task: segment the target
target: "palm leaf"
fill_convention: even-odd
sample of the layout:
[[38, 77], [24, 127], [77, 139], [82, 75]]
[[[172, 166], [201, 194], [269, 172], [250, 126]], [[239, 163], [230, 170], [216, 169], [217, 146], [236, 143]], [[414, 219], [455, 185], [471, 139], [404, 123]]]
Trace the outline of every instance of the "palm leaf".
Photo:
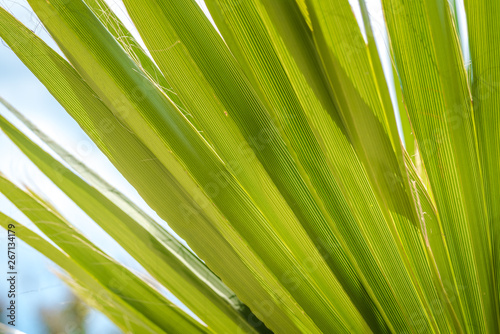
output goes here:
[[[0, 177], [0, 188], [3, 194], [15, 205], [45, 234], [54, 242], [74, 261], [86, 269], [88, 273], [105, 286], [127, 305], [143, 315], [156, 326], [155, 331], [162, 328], [166, 331], [187, 331], [195, 333], [207, 332], [201, 325], [178, 308], [170, 303], [155, 289], [121, 265], [111, 260], [101, 251], [73, 227], [62, 217], [39, 199], [23, 191], [5, 178]], [[156, 305], [165, 305], [160, 310]]]
[[[147, 226], [141, 225], [134, 219], [123, 211], [101, 193], [89, 185], [56, 160], [39, 148], [0, 115], [0, 126], [7, 135], [30, 159], [43, 172], [91, 218], [101, 227], [144, 267], [149, 273], [174, 294], [191, 309], [217, 331], [235, 331], [240, 325], [245, 326], [245, 321], [237, 312], [243, 307], [231, 299], [234, 295], [228, 295], [228, 289], [194, 256], [189, 256], [190, 252], [178, 243], [155, 223], [146, 216]], [[200, 271], [192, 272], [193, 267]], [[247, 324], [246, 330], [251, 331]]]
[[[201, 325], [173, 306], [143, 280], [104, 255], [36, 194], [26, 193], [2, 177], [2, 192], [16, 204], [21, 198], [38, 211], [24, 211], [64, 253], [26, 229], [27, 241], [66, 271], [65, 282], [124, 330], [160, 332], [209, 331], [220, 333], [247, 332], [310, 333], [497, 333], [499, 329], [498, 238], [498, 202], [499, 198], [496, 70], [498, 6], [481, 1], [465, 3], [469, 31], [458, 31], [458, 5], [444, 0], [407, 1], [382, 0], [390, 43], [397, 107], [393, 106], [375, 39], [365, 1], [361, 1], [362, 22], [357, 22], [348, 0], [206, 0], [215, 28], [194, 0], [124, 0], [125, 8], [145, 44], [144, 49], [103, 0], [29, 0], [30, 5], [63, 53], [64, 59], [4, 10], [0, 8], [0, 35], [152, 208], [195, 251], [195, 256], [123, 195], [111, 188], [102, 178], [55, 143], [4, 101], [17, 117], [79, 173], [79, 177], [1, 117], [0, 126], [12, 141], [71, 199], [208, 326]], [[107, 304], [101, 296], [85, 297], [102, 288], [108, 289], [112, 272], [96, 273], [92, 261], [104, 261], [133, 281], [135, 288], [161, 304], [157, 311], [115, 293]], [[470, 35], [472, 71], [467, 74], [458, 35]], [[395, 111], [400, 109], [403, 132], [398, 134]], [[162, 311], [172, 315], [175, 325], [158, 317]], [[68, 244], [69, 240], [87, 249], [88, 255]], [[52, 226], [68, 232], [58, 236]], [[74, 277], [81, 271], [88, 274], [79, 280]], [[39, 223], [40, 219], [53, 221], [55, 225]]]

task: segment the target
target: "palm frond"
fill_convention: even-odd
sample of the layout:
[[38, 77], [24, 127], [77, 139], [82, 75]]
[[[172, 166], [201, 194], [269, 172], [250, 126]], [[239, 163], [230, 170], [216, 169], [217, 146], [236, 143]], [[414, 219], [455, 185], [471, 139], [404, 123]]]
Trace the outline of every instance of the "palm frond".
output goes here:
[[[0, 115], [0, 128], [45, 175], [143, 266], [158, 284], [172, 292], [201, 322], [167, 300], [158, 287], [105, 255], [37, 194], [24, 191], [5, 178], [0, 178], [0, 191], [22, 210], [57, 247], [23, 226], [21, 238], [65, 270], [61, 277], [80, 295], [125, 331], [137, 333], [187, 332], [370, 333], [498, 333], [500, 314], [498, 199], [500, 195], [497, 97], [498, 6], [482, 1], [464, 1], [469, 31], [458, 31], [457, 5], [444, 0], [405, 1], [381, 0], [389, 38], [394, 80], [386, 80], [365, 0], [361, 2], [362, 23], [357, 21], [348, 0], [206, 0], [215, 27], [194, 0], [124, 0], [124, 5], [145, 46], [138, 41], [103, 0], [27, 0], [63, 53], [64, 58], [0, 7], [0, 36], [73, 118], [155, 212], [194, 250], [194, 254], [127, 198], [28, 121], [4, 100], [0, 101], [63, 160], [62, 164]], [[471, 49], [472, 73], [465, 69], [459, 35], [469, 34]], [[402, 133], [398, 132], [395, 110], [400, 110]], [[2, 214], [3, 227], [12, 219]], [[93, 292], [104, 290], [107, 297]]]

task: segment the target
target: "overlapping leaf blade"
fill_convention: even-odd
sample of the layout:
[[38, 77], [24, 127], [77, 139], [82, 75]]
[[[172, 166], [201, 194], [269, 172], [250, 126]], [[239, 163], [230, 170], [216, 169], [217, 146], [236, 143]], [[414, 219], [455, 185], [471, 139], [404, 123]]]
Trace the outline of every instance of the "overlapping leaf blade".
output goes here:
[[85, 286], [87, 293], [83, 297], [86, 301], [90, 300], [94, 300], [99, 304], [100, 310], [114, 322], [118, 327], [124, 331], [151, 333], [157, 333], [161, 331], [160, 329], [142, 314], [129, 306], [109, 289], [100, 283], [83, 269], [64, 253], [46, 240], [40, 235], [35, 233], [18, 222], [0, 212], [0, 223], [3, 228], [8, 229], [9, 224], [15, 224], [18, 237], [29, 245], [52, 261], [67, 273], [71, 277], [72, 283], [81, 286]]
[[245, 308], [232, 291], [224, 285], [220, 279], [212, 273], [200, 259], [188, 249], [174, 236], [168, 232], [132, 201], [105, 180], [81, 161], [49, 137], [17, 110], [0, 97], [0, 102], [19, 120], [34, 134], [40, 139], [62, 159], [79, 174], [83, 176], [84, 180], [113, 202], [113, 204], [117, 206], [153, 235], [171, 252], [176, 254], [199, 278], [207, 283], [216, 293], [220, 295], [236, 309], [241, 309]]
[[170, 302], [154, 288], [121, 265], [112, 260], [80, 233], [62, 217], [38, 199], [25, 192], [3, 177], [0, 177], [0, 191], [44, 233], [78, 264], [100, 283], [105, 286], [124, 302], [141, 314], [163, 331], [206, 333], [207, 329]]
[[[271, 104], [271, 110], [281, 128], [283, 137], [287, 139], [297, 158], [297, 163], [302, 165], [317, 196], [315, 200], [325, 206], [327, 218], [334, 217], [334, 222], [312, 231], [314, 237], [325, 242], [327, 236], [332, 234], [339, 235], [333, 226], [340, 230], [344, 241], [353, 252], [369, 282], [365, 287], [368, 291], [374, 287], [379, 298], [388, 298], [390, 289], [378, 269], [372, 266], [377, 261], [372, 258], [373, 251], [360, 236], [366, 233], [372, 247], [384, 247], [392, 244], [373, 241], [373, 236], [380, 237], [383, 230], [388, 234], [380, 239], [392, 240], [383, 215], [379, 213], [378, 221], [379, 225], [376, 231], [365, 232], [366, 224], [360, 228], [354, 224], [355, 219], [351, 210], [357, 210], [345, 202], [344, 196], [357, 202], [366, 201], [365, 207], [373, 206], [373, 194], [354, 188], [360, 184], [366, 189], [370, 187], [364, 179], [359, 180], [359, 175], [365, 174], [345, 134], [345, 130], [330, 99], [328, 91], [321, 87], [324, 83], [320, 68], [315, 62], [318, 56], [312, 51], [313, 45], [304, 22], [301, 26], [298, 11], [284, 2], [249, 1], [243, 5], [236, 1], [209, 1], [208, 4], [214, 18], [232, 51], [240, 62], [245, 64], [247, 76], [252, 77], [257, 89]], [[358, 294], [346, 284], [346, 289], [359, 304], [364, 303]], [[361, 214], [355, 211], [358, 219], [374, 219], [372, 214]], [[386, 309], [397, 304], [390, 296], [384, 303]], [[346, 169], [351, 169], [352, 175], [358, 175], [357, 183], [350, 180]], [[403, 317], [394, 310], [392, 321], [400, 321]], [[391, 252], [385, 249], [378, 254], [398, 254], [395, 246]], [[282, 13], [286, 13], [281, 20], [272, 20]], [[313, 138], [322, 144], [317, 146], [313, 140], [305, 138]], [[247, 17], [260, 14], [260, 17], [251, 19]], [[261, 63], [268, 63], [267, 67], [260, 67]], [[304, 146], [303, 142], [312, 142], [309, 146]], [[312, 100], [313, 93], [317, 95], [317, 100]], [[262, 18], [262, 24], [254, 24]], [[346, 228], [347, 222], [354, 225]], [[303, 73], [307, 73], [307, 78], [302, 77]], [[394, 261], [402, 261], [397, 256]]]
[[490, 229], [486, 219], [486, 210], [471, 101], [467, 78], [457, 37], [452, 21], [450, 9], [447, 1], [404, 2], [397, 0], [383, 1], [390, 36], [402, 83], [404, 97], [436, 202], [449, 248], [451, 260], [456, 272], [457, 286], [467, 287], [458, 294], [466, 314], [464, 327], [468, 330], [496, 332], [498, 328], [496, 305], [498, 298], [494, 281], [491, 246]]
[[[152, 207], [178, 231], [179, 235], [189, 242], [197, 254], [204, 254], [204, 259], [210, 267], [216, 271], [232, 289], [239, 285], [239, 296], [258, 313], [259, 318], [269, 318], [268, 324], [279, 324], [279, 328], [288, 328], [291, 332], [296, 331], [295, 326], [303, 327], [304, 317], [303, 312], [293, 310], [297, 307], [275, 278], [234, 231], [202, 192], [193, 184], [182, 187], [147, 148], [114, 117], [73, 69], [64, 60], [6, 13], [2, 12], [4, 16], [2, 35], [25, 63], [31, 69], [98, 145]], [[218, 227], [224, 231], [224, 237], [217, 231]], [[177, 174], [185, 175], [183, 169]], [[191, 180], [185, 177], [184, 182]]]
[[[127, 251], [156, 279], [210, 325], [216, 331], [234, 331], [242, 327], [247, 331], [252, 332], [251, 328], [238, 313], [237, 306], [229, 304], [231, 301], [220, 296], [214, 287], [206, 284], [206, 279], [198, 273], [192, 272], [185, 262], [189, 257], [182, 257], [182, 246], [178, 245], [175, 253], [168, 249], [157, 235], [162, 235], [159, 228], [153, 226], [154, 234], [138, 223], [102, 194], [77, 176], [48, 154], [39, 148], [4, 118], [0, 116], [0, 128], [28, 157], [43, 172], [91, 218]], [[197, 259], [191, 258], [195, 266], [200, 266]], [[211, 274], [205, 267], [205, 274]]]
[[[499, 28], [500, 6], [497, 2], [477, 1], [464, 1], [467, 18], [471, 59], [472, 63], [472, 77], [471, 90], [476, 131], [483, 177], [483, 183], [488, 214], [488, 219], [493, 257], [494, 282], [497, 282], [496, 295], [500, 292], [500, 282], [498, 276], [500, 272], [500, 205], [500, 175], [499, 171], [500, 141], [499, 127], [500, 123], [500, 114], [498, 110], [500, 103], [500, 72], [498, 64], [500, 60], [500, 39]], [[500, 317], [499, 313], [499, 298], [496, 298], [497, 317]]]

